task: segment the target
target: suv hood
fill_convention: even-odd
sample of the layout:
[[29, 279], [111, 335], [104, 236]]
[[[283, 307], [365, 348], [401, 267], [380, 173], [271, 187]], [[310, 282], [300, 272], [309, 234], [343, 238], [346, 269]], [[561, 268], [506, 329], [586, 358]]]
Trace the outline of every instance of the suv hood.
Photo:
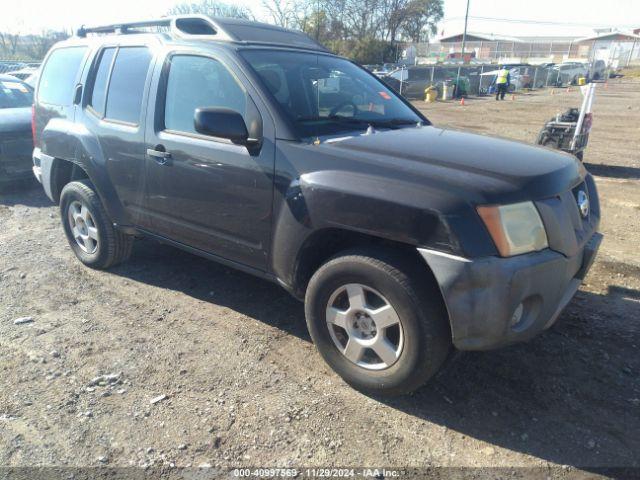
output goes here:
[[428, 184], [448, 191], [457, 190], [460, 196], [476, 203], [508, 203], [549, 197], [565, 191], [580, 183], [586, 173], [581, 163], [570, 154], [558, 151], [514, 141], [453, 130], [424, 126], [425, 127], [379, 131], [373, 134], [326, 142], [320, 146], [332, 151], [334, 155], [340, 150], [342, 155], [388, 170], [389, 177], [402, 176], [409, 180]]

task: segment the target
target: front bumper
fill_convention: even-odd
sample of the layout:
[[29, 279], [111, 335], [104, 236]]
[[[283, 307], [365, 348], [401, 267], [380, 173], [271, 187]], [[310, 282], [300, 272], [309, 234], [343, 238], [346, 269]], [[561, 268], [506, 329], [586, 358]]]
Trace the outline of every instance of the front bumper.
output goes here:
[[[602, 234], [595, 233], [576, 255], [568, 257], [549, 249], [542, 251], [508, 258], [490, 257], [471, 260], [428, 249], [418, 249], [433, 272], [440, 287], [449, 315], [454, 345], [461, 350], [486, 350], [529, 339], [552, 325], [574, 295], [592, 264], [602, 239]], [[521, 304], [523, 313], [517, 316], [518, 321], [512, 321]]]

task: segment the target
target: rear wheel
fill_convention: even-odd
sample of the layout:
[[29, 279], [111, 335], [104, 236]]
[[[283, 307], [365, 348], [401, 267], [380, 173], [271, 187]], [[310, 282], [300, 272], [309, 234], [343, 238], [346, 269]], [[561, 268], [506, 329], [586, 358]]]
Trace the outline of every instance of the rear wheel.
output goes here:
[[84, 179], [71, 182], [62, 189], [60, 201], [61, 220], [69, 243], [75, 255], [81, 262], [90, 267], [100, 269], [108, 268], [127, 259], [130, 255], [134, 238], [124, 234], [116, 229], [110, 221], [98, 196], [89, 180]]
[[444, 362], [451, 347], [450, 333], [447, 317], [437, 285], [424, 286], [428, 283], [411, 264], [388, 252], [371, 250], [356, 250], [341, 254], [323, 265], [313, 276], [308, 287], [305, 302], [307, 322], [312, 339], [326, 362], [346, 381], [355, 388], [373, 394], [400, 395], [417, 389], [436, 373]]

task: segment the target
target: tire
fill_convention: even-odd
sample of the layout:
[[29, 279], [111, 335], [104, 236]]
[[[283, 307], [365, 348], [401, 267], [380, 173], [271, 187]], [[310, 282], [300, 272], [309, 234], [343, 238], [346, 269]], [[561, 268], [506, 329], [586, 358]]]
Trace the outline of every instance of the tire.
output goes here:
[[[77, 258], [86, 266], [97, 269], [106, 269], [128, 259], [131, 253], [133, 242], [133, 237], [122, 233], [113, 226], [90, 180], [83, 179], [68, 183], [61, 192], [60, 205], [61, 221], [70, 246]], [[81, 240], [76, 239], [76, 233], [84, 233]]]
[[[437, 285], [427, 277], [426, 266], [418, 266], [385, 250], [359, 249], [344, 252], [333, 258], [318, 269], [309, 282], [305, 300], [305, 311], [309, 332], [320, 354], [333, 370], [353, 387], [365, 393], [384, 396], [394, 396], [409, 393], [420, 387], [436, 374], [446, 359], [451, 348], [451, 333], [445, 308]], [[357, 303], [348, 298], [361, 286], [368, 311], [390, 311], [374, 304], [381, 299], [389, 305], [399, 321], [398, 326], [382, 327], [369, 338], [355, 340], [354, 327], [360, 320], [353, 315]], [[387, 364], [375, 349], [362, 347], [359, 341], [379, 343], [384, 338], [387, 345], [396, 350], [395, 357], [383, 356], [391, 359]], [[350, 341], [354, 341], [360, 351], [359, 363], [346, 357]], [[329, 324], [328, 313], [337, 311], [335, 323]], [[343, 317], [346, 328], [337, 327]], [[370, 317], [379, 321], [381, 317], [377, 314]]]
[[546, 136], [541, 139], [540, 145], [550, 148], [556, 149], [560, 149], [560, 140], [556, 137], [552, 137]]

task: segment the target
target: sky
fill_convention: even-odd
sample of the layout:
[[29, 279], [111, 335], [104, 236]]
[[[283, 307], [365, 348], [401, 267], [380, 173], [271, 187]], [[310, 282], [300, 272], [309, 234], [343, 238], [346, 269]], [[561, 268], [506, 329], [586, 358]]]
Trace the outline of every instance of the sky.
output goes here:
[[[541, 0], [470, 0], [469, 21], [468, 31], [506, 35], [590, 35], [595, 27], [605, 27], [616, 26], [622, 29], [640, 28], [640, 0]], [[96, 25], [161, 16], [179, 0], [4, 0], [0, 20], [0, 31], [9, 31], [13, 33], [38, 33], [45, 29], [76, 29], [83, 24]], [[438, 34], [452, 34], [463, 30], [466, 0], [444, 0], [445, 18], [438, 27]], [[250, 8], [258, 19], [267, 20], [260, 0], [227, 0], [227, 3], [239, 4]]]

